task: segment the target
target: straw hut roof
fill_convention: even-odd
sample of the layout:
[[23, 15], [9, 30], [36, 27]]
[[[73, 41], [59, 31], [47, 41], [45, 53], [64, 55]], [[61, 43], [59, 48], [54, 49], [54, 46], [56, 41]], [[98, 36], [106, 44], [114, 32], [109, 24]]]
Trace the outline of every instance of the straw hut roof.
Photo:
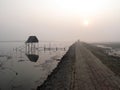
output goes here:
[[29, 36], [28, 41], [27, 39], [26, 43], [38, 43], [39, 41], [37, 37], [35, 36]]

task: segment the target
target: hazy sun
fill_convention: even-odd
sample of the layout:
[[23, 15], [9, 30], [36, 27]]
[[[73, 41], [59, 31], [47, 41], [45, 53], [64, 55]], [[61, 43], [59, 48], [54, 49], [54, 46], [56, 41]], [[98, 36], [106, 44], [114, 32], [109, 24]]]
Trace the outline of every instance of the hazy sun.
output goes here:
[[83, 23], [86, 27], [87, 26], [89, 25], [89, 20], [84, 20]]

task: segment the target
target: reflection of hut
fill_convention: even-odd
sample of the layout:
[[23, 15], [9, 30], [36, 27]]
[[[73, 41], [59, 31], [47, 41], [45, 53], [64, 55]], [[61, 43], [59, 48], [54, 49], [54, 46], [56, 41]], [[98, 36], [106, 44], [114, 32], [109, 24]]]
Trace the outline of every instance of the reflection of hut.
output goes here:
[[37, 61], [39, 57], [38, 55], [30, 54], [28, 55], [27, 53], [26, 55], [30, 61], [34, 62], [38, 62]]
[[37, 52], [35, 51], [38, 51], [38, 47], [39, 43], [38, 45], [39, 41], [36, 36], [29, 36], [28, 40], [25, 42], [26, 46], [26, 53], [29, 54], [36, 54]]

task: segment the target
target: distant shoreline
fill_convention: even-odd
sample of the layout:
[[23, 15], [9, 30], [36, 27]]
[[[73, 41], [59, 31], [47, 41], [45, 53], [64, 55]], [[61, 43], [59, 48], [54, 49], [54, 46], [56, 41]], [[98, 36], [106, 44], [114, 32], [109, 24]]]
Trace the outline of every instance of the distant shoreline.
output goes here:
[[[25, 40], [17, 40], [15, 41], [0, 41], [1, 42], [25, 42]], [[38, 41], [41, 42], [74, 42], [72, 41]]]
[[0, 41], [1, 42], [26, 42], [24, 41]]

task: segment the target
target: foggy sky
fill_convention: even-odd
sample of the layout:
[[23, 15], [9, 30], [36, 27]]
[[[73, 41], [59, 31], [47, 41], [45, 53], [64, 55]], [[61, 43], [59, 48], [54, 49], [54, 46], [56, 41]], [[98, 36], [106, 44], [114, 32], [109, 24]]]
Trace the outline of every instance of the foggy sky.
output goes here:
[[[79, 9], [79, 8], [75, 8], [73, 7], [81, 4], [76, 1], [78, 0], [0, 0], [0, 41], [11, 40], [25, 40], [30, 35], [35, 35], [40, 39], [38, 40], [47, 41], [51, 41], [49, 40], [56, 41], [75, 41], [79, 39], [83, 41], [89, 41], [96, 42], [103, 41], [110, 42], [114, 41], [115, 42], [120, 41], [120, 0], [106, 0], [108, 6], [103, 6], [103, 8], [95, 12], [90, 15], [87, 16], [90, 20], [90, 22], [88, 26], [83, 26], [83, 21], [82, 12], [78, 13]], [[64, 7], [60, 8], [59, 5], [61, 5], [62, 7], [62, 3]], [[75, 2], [73, 6], [70, 2]], [[67, 7], [67, 3], [70, 6], [72, 7]], [[87, 2], [89, 0], [86, 0], [86, 4]], [[74, 10], [78, 9], [77, 11]], [[63, 2], [66, 1], [66, 3]]]

